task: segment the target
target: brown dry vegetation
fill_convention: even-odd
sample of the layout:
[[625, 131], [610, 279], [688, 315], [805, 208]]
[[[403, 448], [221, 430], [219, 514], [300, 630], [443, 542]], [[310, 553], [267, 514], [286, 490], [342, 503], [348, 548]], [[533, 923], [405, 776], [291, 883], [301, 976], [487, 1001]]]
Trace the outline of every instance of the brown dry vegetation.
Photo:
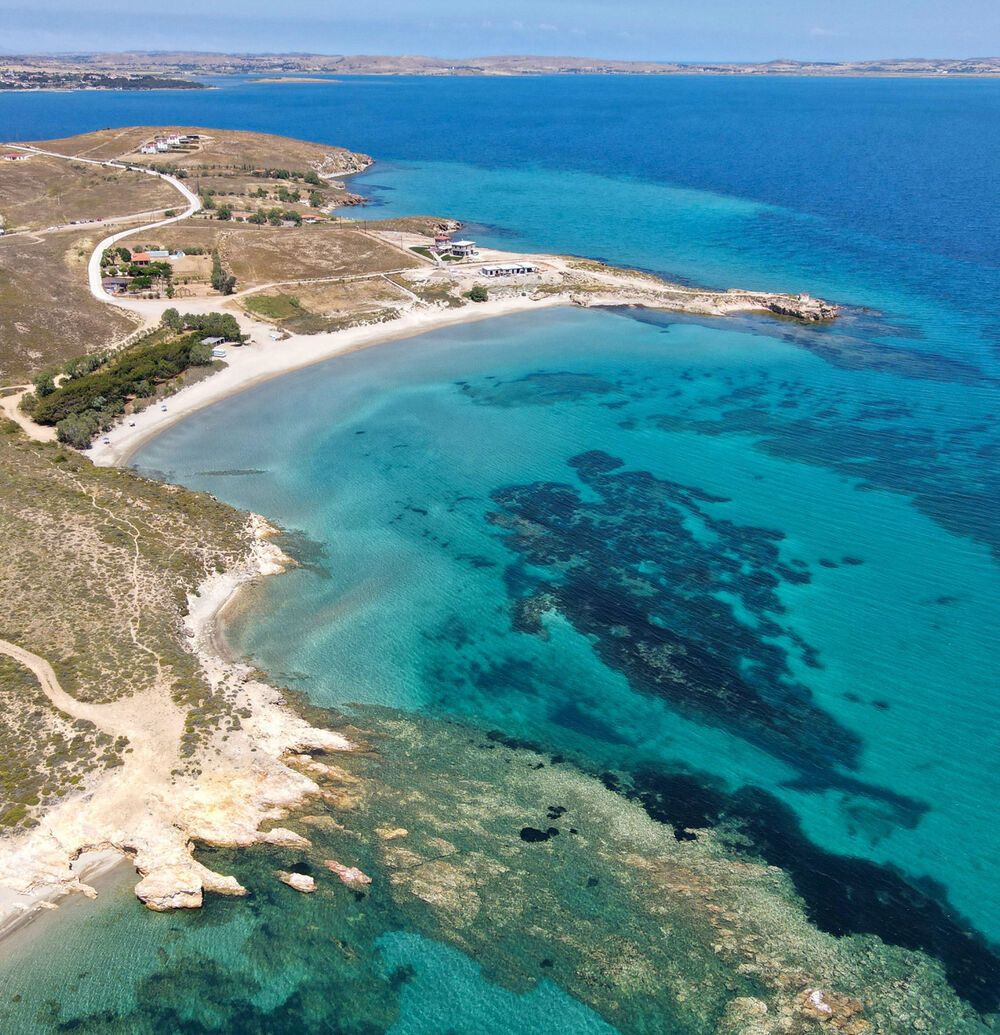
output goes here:
[[25, 828], [34, 824], [39, 811], [59, 800], [64, 795], [83, 788], [89, 776], [108, 767], [121, 764], [121, 744], [86, 720], [76, 720], [55, 708], [45, 695], [33, 674], [8, 657], [0, 655], [0, 829]]
[[[157, 686], [187, 708], [190, 740], [217, 724], [226, 713], [225, 703], [213, 697], [194, 656], [184, 649], [182, 626], [187, 597], [207, 575], [243, 556], [248, 542], [244, 516], [208, 496], [146, 480], [130, 472], [96, 467], [66, 447], [30, 442], [9, 422], [0, 423], [0, 531], [5, 547], [0, 563], [0, 637], [48, 659], [65, 691], [82, 701], [102, 703]], [[26, 760], [40, 761], [45, 743], [68, 732], [46, 712], [44, 724], [19, 747]], [[35, 706], [33, 691], [21, 676], [0, 668], [0, 693], [18, 695], [25, 708]], [[109, 746], [90, 734], [77, 753], [89, 767]], [[3, 779], [4, 751], [0, 738], [0, 784]]]
[[0, 221], [8, 231], [19, 228], [37, 229], [67, 223], [75, 218], [106, 219], [177, 206], [180, 200], [177, 191], [163, 181], [148, 175], [81, 163], [77, 164], [48, 156], [36, 155], [25, 161], [0, 163]]
[[419, 260], [361, 232], [349, 224], [276, 228], [212, 221], [182, 222], [152, 233], [157, 242], [167, 248], [219, 250], [224, 266], [237, 276], [237, 290], [242, 291], [260, 285], [310, 279], [375, 273], [420, 266]]
[[380, 277], [371, 279], [297, 286], [285, 292], [265, 292], [241, 298], [241, 306], [255, 317], [264, 319], [289, 332], [303, 334], [327, 332], [374, 322], [385, 322], [397, 317], [399, 303], [409, 299], [395, 285]]
[[45, 235], [38, 238], [23, 236], [0, 238], [0, 384], [20, 382], [43, 367], [89, 351], [95, 351], [126, 335], [137, 325], [122, 311], [98, 302], [89, 292], [86, 267], [90, 252], [104, 231], [96, 226], [85, 230]]
[[[311, 168], [328, 174], [358, 171], [371, 161], [367, 156], [359, 156], [342, 148], [261, 133], [176, 126], [141, 126], [97, 131], [72, 137], [33, 143], [47, 150], [102, 160], [124, 158], [143, 164], [169, 163], [187, 169], [192, 175], [226, 171], [241, 172], [258, 168], [279, 168], [304, 171]], [[158, 134], [171, 132], [204, 137], [191, 151], [148, 155], [138, 154], [140, 145]]]

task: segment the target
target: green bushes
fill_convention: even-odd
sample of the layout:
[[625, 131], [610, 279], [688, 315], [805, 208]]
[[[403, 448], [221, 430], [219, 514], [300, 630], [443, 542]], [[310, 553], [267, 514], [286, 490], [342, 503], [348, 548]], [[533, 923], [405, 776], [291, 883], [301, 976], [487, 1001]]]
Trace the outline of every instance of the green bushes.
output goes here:
[[211, 279], [211, 284], [214, 289], [225, 295], [234, 293], [236, 282], [236, 277], [225, 269], [222, 264], [220, 254], [216, 249], [212, 254], [213, 263]]
[[131, 398], [148, 396], [154, 393], [158, 385], [175, 377], [191, 366], [211, 362], [199, 345], [202, 334], [198, 332], [174, 341], [135, 348], [123, 354], [102, 369], [71, 379], [49, 395], [37, 400], [33, 416], [38, 423], [56, 426], [59, 439], [74, 445], [87, 444], [93, 436], [124, 411], [125, 405]]
[[480, 284], [476, 284], [465, 296], [472, 302], [482, 303], [488, 301], [489, 296], [487, 288]]
[[186, 314], [182, 317], [183, 327], [201, 332], [197, 337], [222, 337], [231, 341], [244, 341], [246, 336], [241, 334], [237, 320], [231, 314], [213, 313], [206, 314]]

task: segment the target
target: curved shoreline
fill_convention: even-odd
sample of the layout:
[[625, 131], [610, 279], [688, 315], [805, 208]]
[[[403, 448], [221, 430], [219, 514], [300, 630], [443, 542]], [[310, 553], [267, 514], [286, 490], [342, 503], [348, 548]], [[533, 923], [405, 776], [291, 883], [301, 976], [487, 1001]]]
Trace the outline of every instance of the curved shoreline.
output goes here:
[[264, 346], [251, 344], [229, 352], [227, 367], [217, 373], [182, 390], [165, 401], [167, 413], [154, 405], [133, 416], [135, 428], [121, 423], [105, 435], [109, 443], [96, 442], [86, 454], [95, 465], [125, 467], [139, 449], [180, 421], [201, 409], [281, 376], [348, 353], [390, 342], [413, 338], [438, 329], [531, 311], [571, 306], [570, 297], [553, 295], [540, 300], [525, 298], [502, 299], [453, 309], [414, 310], [390, 323], [375, 324], [323, 334], [293, 336], [282, 342], [270, 342]]

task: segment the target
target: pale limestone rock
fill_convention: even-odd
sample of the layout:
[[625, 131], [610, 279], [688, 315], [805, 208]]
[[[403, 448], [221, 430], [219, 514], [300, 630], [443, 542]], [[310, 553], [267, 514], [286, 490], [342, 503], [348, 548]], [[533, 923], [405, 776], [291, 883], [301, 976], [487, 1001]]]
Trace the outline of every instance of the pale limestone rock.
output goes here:
[[283, 871], [276, 871], [276, 875], [280, 881], [297, 891], [304, 893], [312, 893], [316, 891], [316, 884], [314, 878], [306, 874], [294, 873]]
[[137, 898], [153, 911], [163, 912], [181, 908], [201, 908], [203, 901], [203, 885], [201, 879], [193, 865], [167, 865], [154, 868], [136, 885], [135, 892]]
[[335, 860], [324, 860], [324, 866], [337, 876], [346, 886], [358, 888], [372, 884], [372, 878], [356, 867], [348, 867]]
[[301, 835], [286, 828], [278, 827], [266, 832], [260, 833], [257, 838], [260, 843], [281, 847], [300, 848], [307, 848], [311, 846], [311, 842]]

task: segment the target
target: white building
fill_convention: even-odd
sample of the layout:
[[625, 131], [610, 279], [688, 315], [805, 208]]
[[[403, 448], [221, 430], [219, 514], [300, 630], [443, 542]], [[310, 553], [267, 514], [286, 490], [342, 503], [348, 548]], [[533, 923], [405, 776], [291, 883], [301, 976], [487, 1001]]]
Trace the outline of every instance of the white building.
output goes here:
[[491, 278], [505, 277], [521, 275], [536, 274], [538, 270], [537, 266], [531, 263], [522, 262], [520, 263], [512, 263], [496, 264], [482, 267], [480, 272], [483, 276]]
[[141, 145], [140, 152], [143, 154], [157, 154], [157, 144], [147, 144], [149, 143]]
[[474, 241], [463, 240], [450, 243], [450, 254], [458, 258], [470, 258], [479, 254]]

